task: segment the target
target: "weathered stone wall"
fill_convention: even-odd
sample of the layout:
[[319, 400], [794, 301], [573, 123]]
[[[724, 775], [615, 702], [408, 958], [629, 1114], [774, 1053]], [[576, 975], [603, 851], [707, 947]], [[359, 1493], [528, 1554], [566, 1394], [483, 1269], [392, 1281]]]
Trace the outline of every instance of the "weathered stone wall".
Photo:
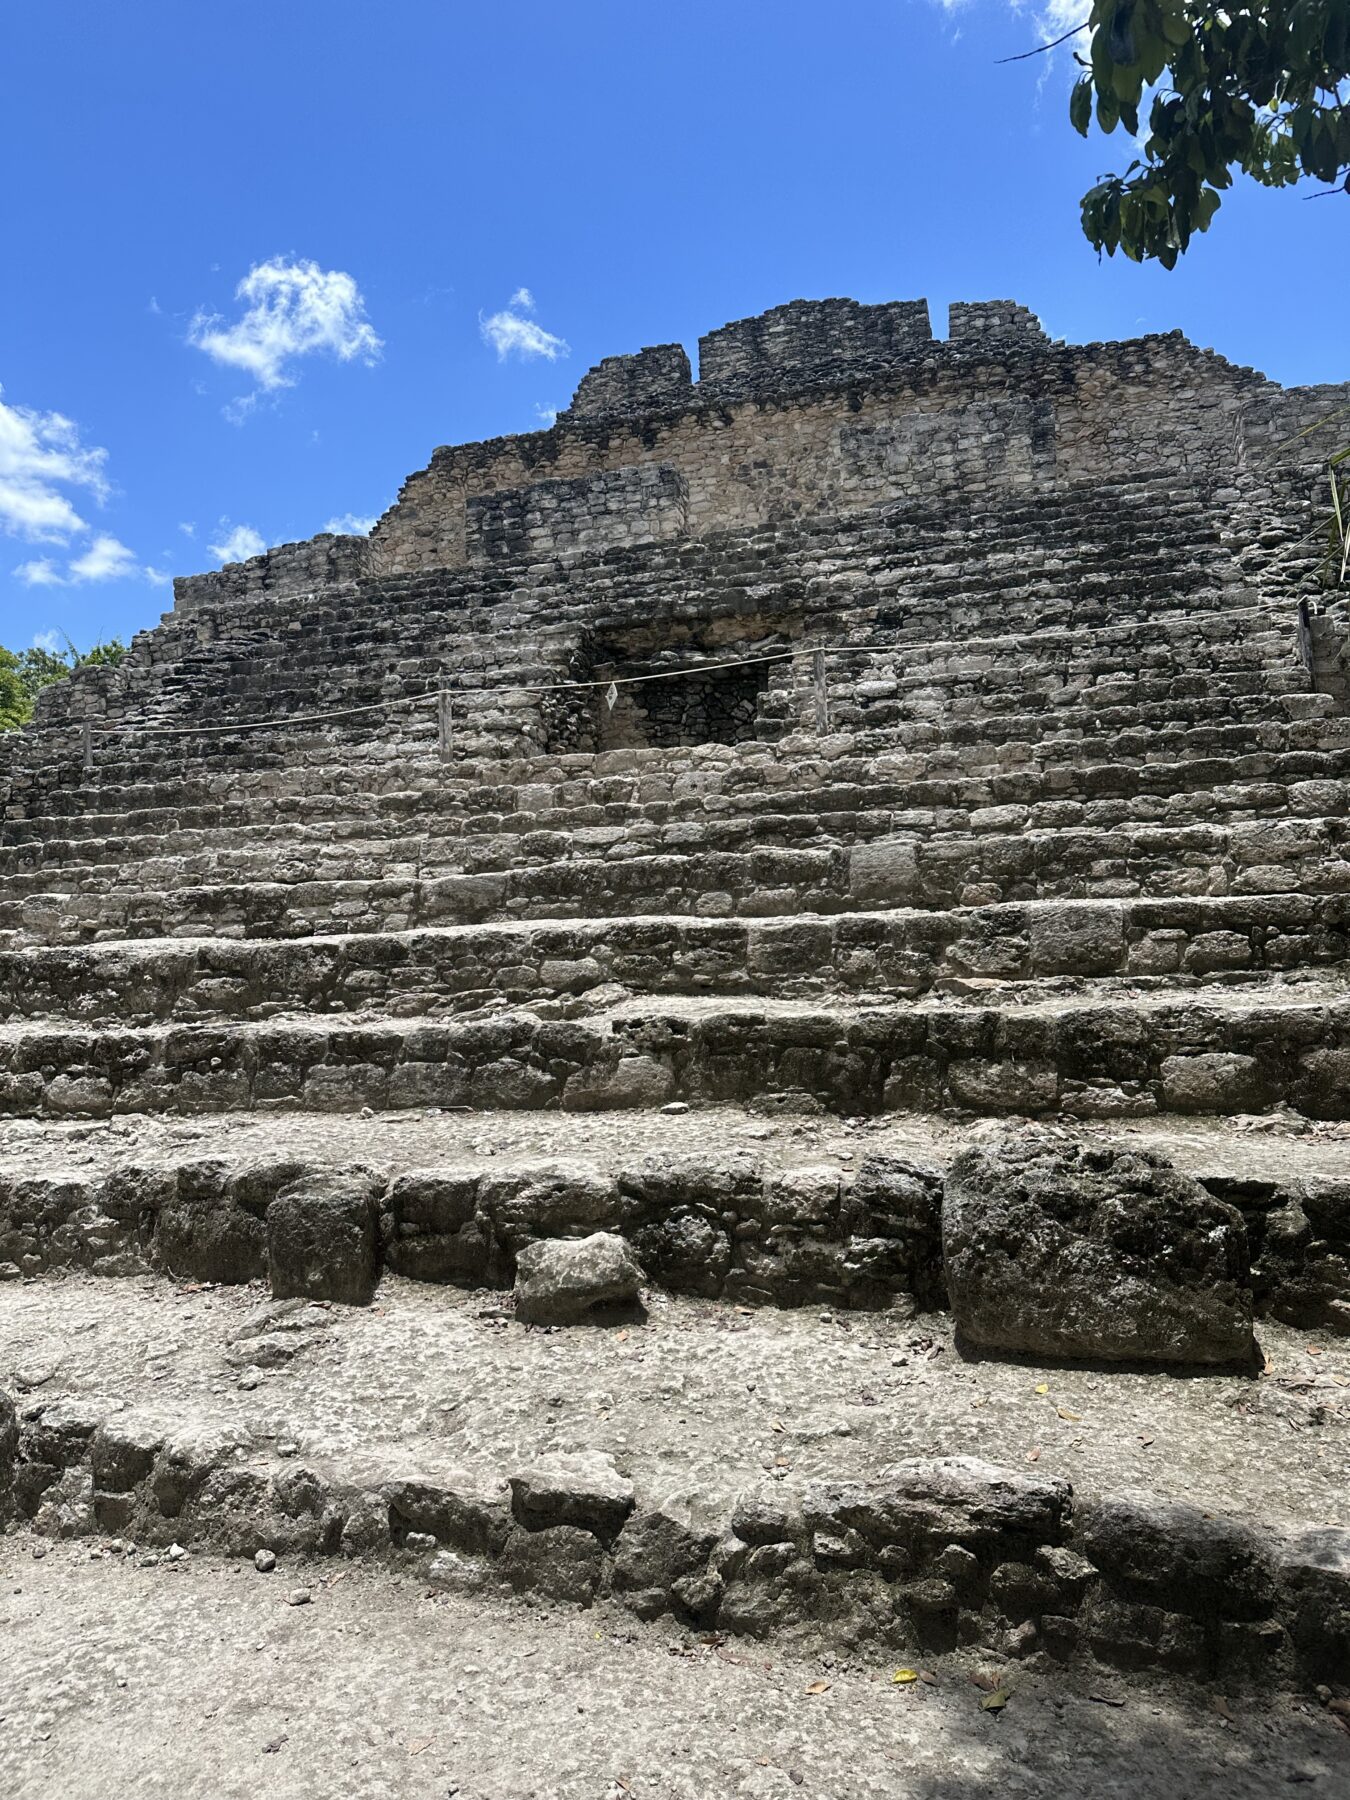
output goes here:
[[413, 475], [370, 539], [322, 537], [176, 584], [175, 618], [207, 631], [249, 601], [328, 591], [361, 578], [519, 558], [544, 559], [682, 535], [753, 529], [778, 520], [847, 513], [903, 501], [974, 506], [1086, 482], [1183, 480], [1212, 492], [1215, 519], [1243, 549], [1245, 570], [1264, 592], [1278, 595], [1305, 579], [1326, 430], [1299, 437], [1322, 416], [1350, 404], [1350, 385], [1287, 391], [1173, 334], [1113, 344], [1069, 346], [1049, 342], [1031, 313], [1009, 301], [956, 304], [947, 341], [932, 339], [925, 303], [798, 302], [710, 333], [701, 340], [698, 382], [677, 344], [607, 359], [583, 378], [573, 406], [549, 431], [438, 450], [425, 470]]

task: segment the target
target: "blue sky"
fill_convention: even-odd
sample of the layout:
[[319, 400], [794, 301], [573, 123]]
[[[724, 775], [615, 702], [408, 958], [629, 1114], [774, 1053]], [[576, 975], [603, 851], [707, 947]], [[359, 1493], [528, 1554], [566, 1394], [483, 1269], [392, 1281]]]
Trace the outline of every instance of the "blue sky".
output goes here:
[[1054, 335], [1086, 340], [1174, 328], [1289, 383], [1347, 378], [1348, 203], [1237, 188], [1177, 272], [1098, 261], [1077, 230], [1077, 198], [1097, 175], [1128, 160], [1124, 137], [1079, 141], [1066, 124], [1067, 60], [998, 67], [994, 60], [1037, 42], [1038, 14], [998, 0], [689, 1], [662, 7], [609, 0], [503, 6], [459, 0], [231, 0], [213, 8], [169, 0], [45, 0], [0, 22], [3, 267], [0, 308], [0, 641], [18, 648], [53, 630], [80, 642], [150, 626], [171, 603], [168, 577], [218, 565], [222, 551], [280, 542], [379, 513], [436, 445], [537, 428], [601, 356], [681, 339], [796, 297], [929, 298], [939, 332], [951, 299], [1013, 297], [1033, 307]]

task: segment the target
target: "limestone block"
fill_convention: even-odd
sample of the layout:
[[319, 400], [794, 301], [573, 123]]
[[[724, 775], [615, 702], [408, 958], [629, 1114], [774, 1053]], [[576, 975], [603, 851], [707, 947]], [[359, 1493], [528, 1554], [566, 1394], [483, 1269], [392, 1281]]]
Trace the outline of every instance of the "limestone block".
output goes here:
[[1240, 1361], [1251, 1353], [1252, 1309], [1246, 1229], [1241, 1215], [1154, 1152], [1082, 1145], [1062, 1132], [1030, 1128], [969, 1147], [959, 1155], [948, 1174], [943, 1204], [943, 1247], [948, 1294], [959, 1329], [972, 1343], [1021, 1353], [1098, 1359], [1219, 1364]]
[[1028, 909], [1027, 925], [1033, 968], [1037, 974], [1063, 974], [1094, 975], [1112, 973], [1121, 967], [1124, 956], [1124, 908], [1116, 903], [1042, 905]]
[[890, 906], [919, 903], [922, 899], [916, 839], [906, 837], [886, 839], [854, 845], [849, 853], [849, 886], [852, 897], [860, 905]]
[[273, 1296], [332, 1300], [365, 1305], [372, 1299], [377, 1270], [376, 1201], [384, 1184], [369, 1171], [359, 1168], [326, 1170], [286, 1186], [269, 1205], [266, 1216], [269, 1271]]
[[1300, 1059], [1300, 1077], [1295, 1096], [1297, 1103], [1313, 1117], [1331, 1119], [1350, 1118], [1350, 1048], [1327, 1048], [1309, 1052]]
[[611, 1543], [635, 1505], [635, 1491], [632, 1482], [619, 1473], [612, 1457], [594, 1450], [551, 1455], [508, 1477], [516, 1521], [532, 1530], [558, 1525], [574, 1525], [591, 1532], [604, 1543]]
[[579, 1071], [567, 1079], [562, 1102], [565, 1110], [592, 1111], [638, 1107], [655, 1107], [663, 1105], [673, 1097], [676, 1087], [674, 1072], [666, 1062], [641, 1054], [623, 1058], [608, 1067], [601, 1065]]
[[1058, 1094], [1058, 1072], [1054, 1064], [1011, 1061], [994, 1061], [972, 1057], [952, 1061], [947, 1072], [947, 1087], [953, 1103], [978, 1112], [1009, 1112], [1032, 1113], [1050, 1111], [1055, 1108]]
[[171, 1273], [204, 1281], [236, 1284], [263, 1278], [267, 1265], [267, 1231], [262, 1218], [245, 1209], [230, 1191], [195, 1190], [186, 1182], [180, 1182], [179, 1190], [161, 1206], [154, 1243], [159, 1259]]
[[1224, 1113], [1251, 1110], [1261, 1102], [1263, 1086], [1259, 1066], [1254, 1058], [1234, 1053], [1210, 1052], [1166, 1057], [1159, 1067], [1163, 1104], [1170, 1111]]
[[583, 1322], [597, 1312], [630, 1309], [637, 1303], [644, 1274], [624, 1239], [603, 1232], [578, 1240], [539, 1239], [525, 1247], [518, 1257], [515, 1296], [517, 1317], [534, 1324], [570, 1324]]
[[1251, 943], [1247, 934], [1234, 931], [1214, 931], [1200, 934], [1192, 939], [1186, 951], [1184, 961], [1187, 971], [1198, 974], [1228, 969], [1242, 969], [1251, 966], [1254, 959]]

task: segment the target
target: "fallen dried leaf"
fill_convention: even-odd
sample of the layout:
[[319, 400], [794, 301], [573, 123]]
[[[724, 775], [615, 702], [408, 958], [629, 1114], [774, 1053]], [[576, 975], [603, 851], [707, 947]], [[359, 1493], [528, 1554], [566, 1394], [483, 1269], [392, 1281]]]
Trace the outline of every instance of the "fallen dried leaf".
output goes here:
[[893, 1684], [908, 1684], [916, 1682], [920, 1679], [918, 1671], [908, 1668], [900, 1668], [895, 1671], [892, 1678]]
[[1324, 1352], [1323, 1347], [1314, 1345], [1309, 1345], [1305, 1347], [1306, 1349], [1306, 1354], [1310, 1356], [1321, 1356]]
[[968, 1680], [974, 1685], [987, 1691], [995, 1691], [998, 1687], [998, 1681], [996, 1677], [987, 1671], [979, 1670], [968, 1673]]
[[1330, 1700], [1327, 1704], [1329, 1711], [1341, 1717], [1350, 1718], [1350, 1699], [1338, 1697]]
[[1089, 1695], [1090, 1701], [1114, 1707], [1122, 1707], [1127, 1703], [1124, 1696], [1106, 1692], [1092, 1691]]
[[628, 1330], [622, 1329], [616, 1335], [616, 1342], [623, 1342], [627, 1340], [629, 1335]]
[[980, 1703], [981, 1710], [991, 1712], [1001, 1711], [1007, 1704], [1010, 1697], [1006, 1690], [999, 1688], [986, 1695]]
[[785, 1431], [785, 1426], [780, 1420], [776, 1419], [771, 1421], [771, 1430], [781, 1433]]
[[919, 1680], [925, 1684], [931, 1686], [936, 1686], [940, 1684], [937, 1675], [930, 1671], [920, 1671]]
[[1056, 1409], [1059, 1417], [1064, 1420], [1076, 1423], [1081, 1421], [1081, 1416], [1074, 1413], [1066, 1408], [1061, 1407]]
[[809, 1695], [818, 1695], [824, 1693], [830, 1688], [831, 1684], [828, 1680], [819, 1679], [809, 1684], [804, 1691]]
[[1232, 1712], [1226, 1699], [1222, 1696], [1214, 1696], [1211, 1701], [1211, 1707], [1214, 1712], [1227, 1721], [1236, 1723], [1236, 1715]]
[[1040, 1383], [1035, 1387], [1034, 1392], [1038, 1395], [1043, 1396], [1048, 1394], [1049, 1390], [1049, 1383]]
[[1034, 1447], [1027, 1455], [1026, 1460], [1031, 1463], [1038, 1461], [1042, 1452], [1039, 1447]]
[[434, 1736], [415, 1741], [409, 1748], [409, 1757], [420, 1755], [435, 1742]]
[[1153, 1436], [1140, 1434], [1139, 1441], [1143, 1447], [1147, 1447], [1153, 1444], [1155, 1440]]

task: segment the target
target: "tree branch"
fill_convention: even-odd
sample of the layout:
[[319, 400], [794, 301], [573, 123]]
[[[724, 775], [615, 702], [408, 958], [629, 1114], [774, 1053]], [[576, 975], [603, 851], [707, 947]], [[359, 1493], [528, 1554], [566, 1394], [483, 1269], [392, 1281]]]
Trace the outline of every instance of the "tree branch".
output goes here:
[[1048, 52], [1088, 28], [1091, 20], [1085, 20], [1082, 24], [1068, 31], [1058, 38], [1029, 51], [1005, 58], [995, 60], [997, 66], [1025, 59]]

